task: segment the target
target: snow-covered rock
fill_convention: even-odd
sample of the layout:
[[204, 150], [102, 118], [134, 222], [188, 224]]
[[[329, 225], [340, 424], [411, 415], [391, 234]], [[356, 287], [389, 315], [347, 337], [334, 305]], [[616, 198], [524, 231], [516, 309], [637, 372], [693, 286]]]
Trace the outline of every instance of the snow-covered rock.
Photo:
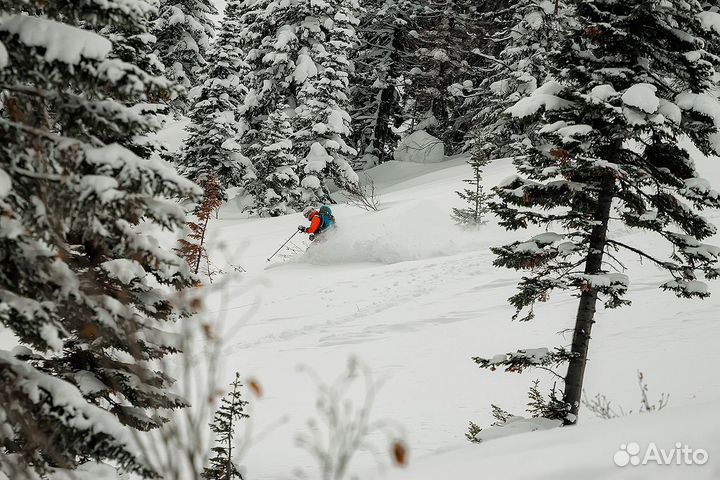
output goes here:
[[423, 130], [419, 130], [412, 133], [404, 138], [399, 144], [394, 153], [394, 159], [398, 161], [420, 163], [437, 163], [445, 160], [444, 149], [444, 143], [439, 139], [431, 135]]

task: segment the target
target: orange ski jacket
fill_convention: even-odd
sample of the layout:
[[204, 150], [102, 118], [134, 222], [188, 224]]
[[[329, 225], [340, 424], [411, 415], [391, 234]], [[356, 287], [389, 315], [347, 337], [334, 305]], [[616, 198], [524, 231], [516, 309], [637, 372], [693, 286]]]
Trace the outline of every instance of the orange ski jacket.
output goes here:
[[314, 211], [308, 218], [311, 222], [310, 226], [305, 230], [305, 233], [310, 234], [316, 234], [322, 224], [322, 220], [320, 216], [318, 211]]

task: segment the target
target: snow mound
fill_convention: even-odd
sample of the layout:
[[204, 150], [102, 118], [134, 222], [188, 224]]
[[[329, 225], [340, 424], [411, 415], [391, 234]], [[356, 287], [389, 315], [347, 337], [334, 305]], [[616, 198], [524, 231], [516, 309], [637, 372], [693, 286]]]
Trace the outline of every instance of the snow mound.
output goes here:
[[535, 418], [527, 418], [519, 416], [510, 416], [505, 424], [484, 429], [475, 436], [475, 439], [481, 442], [495, 439], [517, 434], [557, 428], [562, 426], [561, 420], [555, 420], [541, 417]]
[[421, 163], [425, 164], [430, 163], [439, 163], [445, 159], [444, 150], [444, 143], [437, 138], [422, 130], [419, 130], [412, 133], [403, 139], [398, 146], [394, 153], [394, 159], [398, 161], [407, 162]]
[[[441, 478], [451, 480], [465, 480], [479, 478], [478, 472], [482, 472], [482, 478], [501, 478], [505, 480], [567, 480], [581, 478], [588, 480], [617, 480], [634, 479], [675, 480], [679, 478], [691, 478], [695, 480], [716, 480], [720, 471], [720, 460], [712, 454], [720, 449], [720, 439], [709, 425], [717, 425], [720, 420], [720, 409], [717, 402], [686, 408], [667, 408], [660, 411], [583, 424], [571, 427], [524, 433], [490, 442], [463, 446], [455, 449], [419, 458], [404, 471], [394, 471], [386, 477], [390, 480], [427, 480]], [[694, 451], [702, 449], [707, 453], [704, 464], [676, 464], [676, 458], [683, 456], [681, 449], [686, 446]], [[664, 464], [654, 459], [644, 462], [648, 454], [661, 449], [667, 454], [672, 454], [672, 460]], [[639, 464], [630, 463], [636, 457]]]

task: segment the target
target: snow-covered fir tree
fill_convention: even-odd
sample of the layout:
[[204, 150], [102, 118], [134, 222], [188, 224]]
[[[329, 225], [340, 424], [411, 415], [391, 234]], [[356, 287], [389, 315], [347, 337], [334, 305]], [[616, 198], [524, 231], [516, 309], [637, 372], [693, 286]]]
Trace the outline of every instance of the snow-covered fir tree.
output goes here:
[[[154, 76], [160, 76], [164, 74], [165, 68], [155, 52], [156, 37], [151, 33], [153, 26], [158, 14], [157, 0], [150, 1], [137, 4], [143, 10], [143, 15], [139, 20], [140, 24], [129, 27], [124, 24], [114, 24], [104, 27], [99, 33], [112, 42], [113, 46], [109, 56], [137, 66], [143, 71]], [[147, 124], [145, 129], [135, 132], [130, 144], [122, 143], [141, 157], [164, 154], [164, 145], [144, 134], [153, 132], [161, 127], [163, 117], [171, 112], [170, 102], [182, 93], [182, 89], [174, 84], [167, 88], [156, 92], [150, 92], [145, 102], [138, 103], [134, 108], [135, 112], [143, 117]]]
[[565, 2], [548, 0], [523, 0], [508, 6], [502, 5], [499, 10], [483, 13], [483, 17], [492, 16], [499, 28], [492, 36], [492, 44], [497, 53], [490, 49], [484, 54], [489, 71], [476, 88], [464, 89], [461, 84], [455, 87], [466, 99], [463, 106], [474, 119], [479, 141], [494, 143], [497, 157], [511, 152], [511, 145], [522, 142], [524, 130], [531, 130], [529, 126], [507, 121], [503, 112], [522, 98], [528, 96], [548, 80], [549, 73], [546, 64], [549, 55], [557, 50], [572, 21], [572, 14]]
[[481, 47], [492, 30], [493, 22], [482, 22], [481, 12], [489, 6], [470, 0], [416, 0], [412, 17], [414, 29], [410, 32], [413, 40], [412, 53], [407, 59], [407, 82], [405, 88], [408, 98], [406, 114], [414, 130], [425, 130], [444, 141], [447, 154], [465, 148], [467, 141], [466, 137], [473, 131], [472, 117], [467, 117], [462, 110], [463, 98], [453, 92], [452, 87], [459, 84], [469, 86], [476, 85], [481, 74], [478, 70], [482, 65], [482, 57], [472, 54], [473, 50]]
[[[346, 158], [357, 154], [347, 142], [350, 135], [349, 92], [350, 52], [355, 42], [357, 2], [295, 0], [290, 2], [275, 0], [245, 0], [244, 5], [242, 40], [252, 75], [247, 79], [250, 99], [243, 116], [249, 127], [242, 144], [251, 144], [261, 139], [262, 148], [251, 148], [259, 157], [250, 157], [256, 171], [268, 172], [247, 176], [252, 185], [244, 185], [255, 201], [248, 209], [268, 212], [268, 197], [261, 198], [256, 195], [275, 191], [277, 203], [283, 205], [271, 214], [277, 214], [305, 203], [329, 200], [327, 181], [332, 180], [340, 186], [348, 182], [357, 182], [357, 177]], [[283, 139], [289, 140], [291, 150], [282, 156], [272, 156], [266, 148]], [[278, 110], [286, 110], [289, 105], [290, 130], [284, 131], [287, 126]], [[301, 180], [292, 192], [284, 190], [294, 183], [295, 176]], [[266, 181], [274, 183], [264, 188], [258, 184]], [[274, 172], [278, 172], [282, 178], [278, 182]], [[272, 132], [268, 128], [278, 128], [284, 130]], [[288, 166], [290, 159], [296, 163]]]
[[224, 192], [229, 187], [240, 185], [243, 178], [252, 173], [252, 168], [238, 141], [248, 128], [242, 117], [247, 90], [243, 83], [248, 72], [239, 36], [241, 28], [240, 20], [242, 15], [241, 0], [230, 0], [226, 5], [224, 18], [217, 38], [208, 56], [209, 60], [208, 71], [202, 85], [194, 99], [189, 115], [192, 122], [188, 128], [190, 135], [186, 141], [178, 161], [180, 172], [188, 178], [199, 184], [204, 184], [212, 176]]
[[124, 469], [150, 478], [155, 473], [135, 448], [128, 427], [146, 431], [162, 424], [166, 419], [149, 411], [183, 408], [187, 403], [170, 392], [171, 379], [151, 368], [151, 362], [177, 350], [175, 341], [161, 332], [166, 323], [188, 313], [171, 298], [171, 289], [191, 286], [193, 279], [187, 264], [137, 227], [140, 221], [170, 228], [182, 226], [184, 213], [171, 197], [198, 195], [198, 189], [159, 159], [142, 158], [128, 149], [136, 136], [152, 130], [155, 120], [144, 115], [139, 107], [173, 88], [167, 79], [151, 76], [136, 65], [112, 56], [113, 42], [95, 32], [111, 30], [143, 35], [146, 16], [152, 9], [144, 2], [74, 0], [40, 4], [31, 9], [21, 0], [4, 2], [0, 10], [0, 213], [0, 323], [14, 333], [21, 345], [11, 352], [0, 350], [0, 455], [12, 455], [28, 468], [44, 474], [54, 467], [71, 469], [88, 460], [106, 460]]
[[210, 425], [210, 429], [215, 435], [215, 445], [212, 449], [213, 454], [210, 460], [210, 465], [203, 470], [201, 477], [207, 480], [224, 480], [243, 479], [242, 475], [233, 461], [233, 450], [235, 433], [240, 421], [249, 418], [244, 409], [248, 402], [242, 399], [242, 385], [239, 374], [236, 373], [235, 379], [231, 385], [231, 390], [223, 397]]
[[295, 34], [296, 27], [291, 19], [286, 18], [288, 9], [281, 9], [281, 2], [277, 0], [243, 0], [242, 7], [240, 39], [242, 47], [246, 53], [245, 57], [252, 75], [244, 81], [252, 101], [248, 104], [252, 107], [245, 111], [243, 117], [250, 129], [242, 139], [242, 144], [251, 143], [270, 113], [278, 109], [280, 105], [290, 105], [293, 109], [295, 105], [293, 81], [296, 67], [297, 38]]
[[248, 155], [252, 157], [254, 170], [245, 176], [245, 190], [254, 200], [253, 204], [247, 209], [252, 213], [262, 216], [277, 216], [292, 213], [303, 208], [300, 191], [300, 178], [297, 173], [298, 167], [298, 161], [293, 151], [293, 143], [291, 139], [293, 131], [288, 115], [289, 107], [281, 105], [276, 111], [272, 112], [262, 126], [255, 142], [248, 147]]
[[459, 225], [474, 226], [478, 226], [484, 223], [484, 218], [490, 210], [488, 203], [491, 197], [485, 190], [482, 184], [482, 172], [484, 167], [490, 163], [490, 156], [494, 146], [488, 144], [476, 146], [468, 163], [472, 170], [472, 177], [463, 181], [471, 188], [466, 188], [459, 192], [457, 192], [458, 196], [468, 204], [465, 208], [453, 208], [453, 217]]
[[[703, 242], [718, 231], [699, 212], [706, 207], [720, 208], [720, 194], [699, 176], [685, 141], [707, 156], [720, 153], [719, 104], [713, 92], [717, 85], [716, 59], [708, 52], [718, 47], [720, 16], [693, 0], [645, 0], [637, 2], [612, 2], [594, 0], [577, 3], [576, 24], [559, 50], [549, 57], [550, 74], [555, 78], [507, 110], [517, 122], [541, 120], [532, 133], [529, 151], [515, 160], [518, 174], [496, 188], [500, 201], [493, 207], [503, 226], [513, 231], [537, 225], [549, 231], [496, 249], [496, 265], [528, 271], [519, 284], [519, 292], [510, 299], [522, 320], [532, 319], [534, 305], [547, 299], [553, 290], [570, 291], [580, 297], [571, 345], [550, 352], [546, 349], [526, 350], [489, 360], [478, 358], [480, 366], [518, 371], [526, 367], [568, 364], [562, 402], [555, 405], [554, 414], [568, 424], [576, 422], [596, 307], [600, 300], [610, 309], [630, 303], [625, 297], [629, 281], [616, 252], [633, 254], [667, 272], [670, 279], [659, 287], [686, 298], [704, 298], [710, 294], [705, 280], [720, 277], [720, 249]], [[648, 242], [636, 243], [612, 235], [611, 222], [657, 235], [666, 242], [668, 255], [654, 254], [645, 249]]]
[[157, 39], [152, 32], [159, 13], [159, 0], [148, 0], [140, 4], [144, 11], [140, 28], [130, 29], [121, 24], [115, 24], [105, 27], [100, 33], [113, 43], [113, 49], [110, 55], [137, 66], [149, 74], [159, 76], [164, 73], [165, 68], [156, 51], [156, 45]]
[[329, 0], [320, 4], [312, 2], [307, 3], [308, 10], [296, 33], [303, 45], [298, 53], [298, 67], [296, 79], [302, 74], [308, 74], [301, 84], [296, 97], [297, 101], [296, 115], [292, 120], [295, 132], [294, 153], [300, 161], [301, 189], [302, 200], [307, 203], [319, 200], [326, 202], [330, 201], [325, 179], [331, 179], [340, 187], [358, 182], [358, 178], [347, 160], [347, 156], [356, 156], [358, 152], [347, 143], [351, 134], [351, 117], [349, 113], [349, 74], [351, 69], [349, 57], [356, 41], [355, 26], [359, 23], [356, 16], [359, 9], [358, 0]]
[[371, 0], [363, 2], [363, 10], [358, 29], [358, 46], [353, 57], [354, 68], [351, 78], [351, 112], [353, 128], [352, 142], [359, 153], [359, 166], [368, 168], [391, 159], [399, 138], [394, 129], [400, 127], [404, 120], [402, 89], [403, 78], [406, 74], [406, 60], [410, 52], [411, 39], [410, 34], [412, 27], [411, 19], [415, 3], [411, 0]]
[[[157, 53], [166, 70], [166, 76], [185, 88], [186, 92], [191, 88], [198, 85], [201, 74], [207, 65], [207, 54], [210, 47], [211, 41], [215, 34], [215, 26], [212, 17], [218, 13], [214, 3], [210, 0], [159, 0], [159, 13], [154, 25], [153, 32], [157, 40], [156, 45]], [[177, 104], [184, 108], [184, 102], [181, 98]]]

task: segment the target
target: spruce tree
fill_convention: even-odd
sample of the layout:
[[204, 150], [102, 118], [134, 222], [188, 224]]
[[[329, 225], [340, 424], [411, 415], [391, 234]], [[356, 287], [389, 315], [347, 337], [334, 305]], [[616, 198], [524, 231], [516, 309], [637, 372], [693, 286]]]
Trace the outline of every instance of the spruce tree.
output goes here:
[[468, 206], [464, 208], [453, 208], [453, 217], [460, 225], [473, 226], [478, 226], [484, 223], [484, 218], [490, 210], [488, 204], [491, 197], [484, 189], [482, 183], [482, 171], [485, 166], [490, 163], [490, 153], [492, 150], [492, 145], [476, 146], [472, 155], [468, 162], [473, 174], [472, 178], [464, 180], [464, 183], [468, 184], [471, 188], [466, 188], [461, 192], [456, 192], [460, 198], [466, 202]]
[[[518, 174], [494, 189], [501, 200], [492, 207], [506, 229], [517, 230], [533, 226], [546, 227], [549, 231], [526, 240], [495, 248], [496, 265], [528, 271], [519, 284], [519, 292], [510, 299], [522, 320], [532, 319], [535, 302], [546, 300], [553, 290], [572, 291], [579, 297], [572, 344], [550, 352], [546, 350], [521, 351], [492, 359], [476, 359], [481, 366], [517, 371], [527, 367], [568, 364], [562, 406], [554, 409], [567, 425], [577, 421], [588, 349], [598, 301], [611, 308], [627, 305], [628, 275], [610, 271], [611, 262], [619, 261], [617, 252], [625, 252], [655, 264], [670, 276], [660, 287], [684, 298], [704, 298], [710, 294], [705, 280], [718, 278], [720, 249], [703, 242], [717, 231], [699, 212], [708, 207], [720, 208], [720, 196], [698, 173], [687, 149], [677, 143], [681, 140], [690, 142], [704, 155], [720, 154], [720, 119], [715, 114], [720, 106], [712, 91], [717, 85], [712, 51], [718, 47], [718, 14], [704, 11], [700, 3], [693, 0], [643, 0], [636, 2], [613, 2], [594, 0], [577, 3], [576, 23], [561, 48], [550, 57], [549, 70], [554, 79], [507, 110], [519, 122], [539, 122], [533, 129], [527, 154], [514, 159]], [[667, 252], [648, 250], [648, 243], [636, 244], [614, 237], [611, 224], [642, 230], [665, 240]]]
[[302, 197], [300, 191], [300, 178], [298, 174], [299, 167], [297, 158], [293, 152], [293, 143], [291, 139], [293, 132], [289, 117], [286, 112], [290, 107], [280, 105], [276, 111], [272, 112], [262, 126], [255, 142], [248, 147], [248, 153], [253, 159], [254, 171], [245, 177], [245, 190], [255, 201], [248, 209], [251, 213], [262, 216], [278, 216], [292, 213], [303, 208]]
[[394, 129], [400, 127], [404, 120], [402, 88], [403, 77], [407, 74], [406, 60], [411, 50], [412, 13], [415, 5], [412, 0], [374, 0], [363, 2], [363, 10], [358, 29], [358, 42], [357, 53], [353, 56], [354, 68], [351, 78], [351, 112], [353, 128], [352, 143], [359, 153], [358, 167], [368, 168], [391, 159], [399, 138]]
[[411, 32], [412, 44], [412, 53], [407, 59], [407, 83], [404, 88], [408, 97], [407, 114], [414, 130], [424, 130], [444, 141], [447, 154], [464, 148], [473, 129], [472, 118], [465, 115], [464, 100], [457, 87], [477, 85], [482, 74], [483, 57], [475, 53], [486, 44], [486, 36], [493, 31], [493, 22], [482, 22], [481, 12], [487, 7], [484, 3], [471, 0], [417, 0], [412, 16], [413, 28]]
[[235, 379], [231, 385], [232, 390], [222, 399], [221, 403], [214, 416], [213, 421], [210, 425], [210, 429], [215, 435], [215, 445], [212, 449], [213, 455], [210, 460], [210, 465], [203, 470], [201, 477], [208, 480], [230, 480], [243, 478], [233, 461], [233, 441], [238, 422], [249, 417], [244, 411], [247, 401], [242, 400], [241, 391], [242, 384], [238, 373], [236, 373]]
[[287, 4], [283, 9], [279, 0], [244, 0], [242, 4], [241, 29], [239, 36], [241, 46], [246, 53], [249, 75], [243, 80], [248, 90], [246, 105], [239, 116], [247, 127], [237, 141], [246, 151], [252, 167], [244, 173], [241, 185], [249, 200], [246, 209], [254, 214], [274, 216], [292, 212], [302, 207], [299, 201], [299, 162], [293, 151], [293, 131], [289, 118], [296, 104], [295, 93], [296, 81], [303, 81], [309, 73], [305, 68], [314, 69], [314, 63], [300, 63], [307, 58], [298, 58], [297, 18], [292, 18], [293, 9]]
[[496, 23], [497, 30], [491, 37], [493, 47], [486, 50], [487, 73], [478, 85], [463, 92], [467, 99], [463, 104], [475, 123], [478, 141], [494, 144], [495, 155], [500, 156], [512, 153], [512, 144], [521, 142], [526, 132], [532, 130], [530, 125], [509, 121], [503, 112], [522, 98], [528, 96], [549, 79], [547, 61], [550, 54], [558, 50], [563, 37], [569, 29], [572, 16], [570, 8], [562, 1], [555, 2], [532, 0], [522, 0], [510, 5], [499, 5], [497, 10], [483, 13], [483, 17], [491, 17]]
[[124, 469], [150, 478], [156, 475], [134, 446], [128, 427], [145, 431], [159, 426], [167, 419], [147, 412], [185, 407], [185, 401], [169, 392], [172, 380], [151, 367], [151, 362], [177, 350], [175, 341], [161, 332], [170, 321], [189, 313], [172, 300], [172, 290], [187, 287], [194, 281], [187, 264], [137, 227], [140, 221], [171, 229], [183, 225], [184, 213], [171, 198], [199, 194], [196, 186], [178, 176], [169, 165], [157, 159], [142, 158], [125, 147], [134, 146], [136, 137], [153, 129], [156, 121], [139, 107], [174, 87], [167, 80], [150, 75], [134, 64], [112, 56], [113, 43], [96, 32], [111, 30], [142, 34], [149, 9], [143, 2], [58, 1], [30, 6], [19, 0], [2, 3], [0, 41], [7, 55], [0, 54], [0, 282], [0, 323], [14, 334], [22, 346], [11, 352], [0, 351], [0, 416], [2, 420], [0, 454], [15, 454], [29, 467], [44, 475], [52, 467], [74, 468], [85, 460], [107, 460]]
[[190, 135], [185, 144], [178, 162], [180, 173], [198, 184], [205, 184], [212, 176], [223, 192], [228, 188], [239, 185], [244, 177], [252, 168], [238, 141], [247, 127], [241, 119], [246, 92], [243, 82], [247, 72], [247, 66], [244, 60], [244, 54], [239, 37], [241, 13], [241, 0], [230, 0], [227, 4], [218, 37], [208, 56], [210, 65], [200, 90], [194, 100], [189, 116], [192, 122], [188, 128]]
[[[329, 200], [327, 181], [331, 180], [340, 186], [358, 180], [347, 159], [357, 153], [347, 142], [350, 136], [349, 93], [350, 52], [355, 42], [357, 1], [345, 2], [336, 0], [320, 3], [308, 0], [289, 2], [274, 0], [244, 0], [241, 38], [251, 74], [247, 79], [249, 100], [242, 117], [249, 127], [239, 142], [255, 153], [250, 156], [255, 172], [245, 176], [243, 186], [253, 199], [248, 209], [276, 214], [297, 208], [303, 203]], [[292, 141], [287, 155], [273, 156], [265, 148], [282, 140]], [[289, 108], [289, 130], [280, 112]], [[252, 146], [258, 142], [264, 143], [260, 149]], [[268, 208], [276, 200], [279, 208]], [[278, 196], [258, 197], [273, 192]], [[279, 180], [273, 172], [282, 172]], [[295, 177], [301, 180], [295, 185]], [[269, 128], [281, 129], [272, 132]]]
[[[241, 117], [250, 128], [242, 138], [241, 144], [251, 143], [260, 131], [263, 123], [271, 113], [283, 105], [295, 106], [294, 92], [295, 88], [293, 84], [296, 78], [301, 81], [307, 78], [307, 72], [300, 68], [296, 77], [298, 42], [295, 23], [296, 19], [288, 18], [288, 13], [293, 13], [291, 8], [282, 9], [279, 0], [244, 0], [241, 5], [242, 11], [240, 22], [241, 28], [239, 36], [241, 47], [244, 51], [250, 74], [244, 81], [252, 101]], [[301, 64], [310, 68], [315, 64]]]
[[[152, 32], [154, 22], [157, 18], [158, 13], [156, 0], [136, 4], [142, 13], [138, 25], [113, 24], [104, 27], [99, 33], [112, 42], [112, 50], [108, 56], [134, 65], [150, 75], [158, 77], [164, 75], [165, 68], [155, 52], [156, 39]], [[149, 92], [146, 101], [136, 106], [134, 110], [146, 120], [147, 126], [143, 131], [139, 131], [123, 145], [142, 157], [148, 157], [152, 155], [162, 155], [166, 153], [163, 145], [148, 135], [161, 127], [163, 123], [163, 118], [171, 112], [170, 101], [182, 94], [182, 89], [176, 85], [172, 85], [167, 88], [156, 92]]]
[[158, 8], [159, 0], [147, 0], [149, 1], [136, 4], [143, 12], [140, 28], [129, 28], [121, 24], [113, 24], [102, 29], [101, 34], [113, 43], [111, 56], [133, 64], [139, 67], [144, 71], [155, 76], [164, 75], [165, 67], [155, 50], [157, 39], [152, 32], [159, 13]]
[[331, 0], [321, 6], [309, 1], [305, 18], [299, 25], [297, 34], [306, 46], [300, 49], [298, 57], [314, 63], [312, 73], [300, 84], [297, 96], [296, 116], [292, 119], [295, 132], [294, 153], [300, 159], [301, 195], [306, 202], [321, 201], [329, 203], [330, 199], [325, 180], [330, 178], [339, 187], [358, 183], [358, 177], [346, 159], [358, 152], [347, 143], [351, 134], [351, 117], [349, 113], [349, 75], [351, 68], [349, 57], [356, 42], [355, 27], [359, 22], [356, 16], [360, 7], [357, 0]]
[[[173, 80], [186, 89], [186, 93], [191, 88], [198, 85], [201, 74], [208, 64], [207, 55], [214, 32], [215, 25], [211, 17], [219, 13], [211, 0], [159, 0], [159, 14], [154, 26], [153, 32], [157, 39], [156, 46], [158, 55], [166, 70], [166, 76]], [[185, 99], [181, 98], [176, 104], [182, 110], [186, 109]]]

